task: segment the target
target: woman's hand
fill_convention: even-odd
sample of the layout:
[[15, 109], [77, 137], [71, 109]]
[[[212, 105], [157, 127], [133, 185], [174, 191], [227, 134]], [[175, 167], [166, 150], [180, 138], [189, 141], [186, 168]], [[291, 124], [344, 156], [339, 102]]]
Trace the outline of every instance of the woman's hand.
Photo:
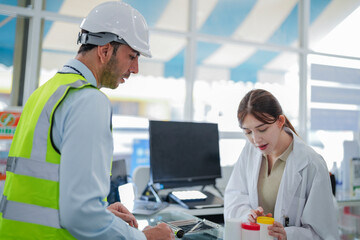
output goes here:
[[128, 211], [128, 210], [124, 205], [119, 202], [115, 202], [107, 207], [107, 209], [113, 213], [116, 216], [120, 218], [126, 222], [131, 226], [137, 228], [138, 228], [138, 224], [136, 219], [134, 215]]
[[272, 217], [272, 215], [273, 214], [269, 213], [265, 215], [264, 212], [263, 208], [259, 206], [257, 209], [253, 209], [251, 210], [249, 215], [248, 216], [248, 221], [251, 222], [255, 223], [256, 222], [256, 218], [259, 216], [263, 216]]
[[273, 225], [268, 227], [269, 233], [269, 235], [275, 237], [279, 240], [285, 240], [287, 239], [286, 232], [282, 224], [280, 223], [275, 221]]

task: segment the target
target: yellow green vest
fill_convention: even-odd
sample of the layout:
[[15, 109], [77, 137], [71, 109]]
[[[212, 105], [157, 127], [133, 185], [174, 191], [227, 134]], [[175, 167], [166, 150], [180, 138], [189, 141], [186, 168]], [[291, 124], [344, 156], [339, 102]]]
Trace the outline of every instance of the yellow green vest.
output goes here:
[[54, 113], [58, 106], [66, 96], [70, 89], [77, 90], [93, 86], [89, 83], [81, 76], [77, 74], [71, 74], [57, 73], [54, 77], [36, 90], [29, 98], [24, 108], [12, 142], [7, 163], [5, 185], [3, 195], [0, 202], [0, 239], [74, 239], [69, 232], [60, 226], [59, 211], [59, 176], [60, 154], [55, 148], [51, 139], [51, 132], [53, 121]]

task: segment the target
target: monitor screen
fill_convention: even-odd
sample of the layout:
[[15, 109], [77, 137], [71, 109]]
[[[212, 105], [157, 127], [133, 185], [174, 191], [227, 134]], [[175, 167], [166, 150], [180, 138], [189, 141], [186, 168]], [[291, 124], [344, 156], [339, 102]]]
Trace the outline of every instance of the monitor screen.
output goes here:
[[154, 183], [158, 183], [162, 186], [159, 188], [172, 188], [188, 186], [206, 185], [215, 184], [216, 178], [221, 178], [221, 172], [219, 152], [219, 137], [217, 124], [213, 123], [179, 122], [169, 121], [149, 121], [149, 128], [150, 162], [150, 180]]

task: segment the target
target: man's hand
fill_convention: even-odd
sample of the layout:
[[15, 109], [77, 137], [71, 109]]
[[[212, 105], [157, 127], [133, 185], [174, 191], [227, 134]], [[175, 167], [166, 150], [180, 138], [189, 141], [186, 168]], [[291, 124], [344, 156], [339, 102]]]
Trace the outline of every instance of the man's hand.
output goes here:
[[136, 219], [133, 214], [129, 212], [127, 208], [119, 202], [116, 202], [107, 207], [107, 209], [113, 213], [116, 216], [120, 218], [126, 222], [131, 226], [137, 228], [138, 228], [138, 224]]
[[171, 228], [165, 223], [161, 223], [154, 227], [151, 227], [149, 226], [144, 229], [143, 232], [148, 240], [170, 240], [175, 239], [175, 235]]

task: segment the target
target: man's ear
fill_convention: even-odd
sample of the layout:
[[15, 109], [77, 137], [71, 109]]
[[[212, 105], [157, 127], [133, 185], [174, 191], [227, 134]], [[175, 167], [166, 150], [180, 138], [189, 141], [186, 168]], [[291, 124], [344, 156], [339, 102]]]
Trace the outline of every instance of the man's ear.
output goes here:
[[101, 63], [105, 63], [108, 62], [111, 57], [113, 48], [112, 49], [112, 45], [109, 43], [106, 44], [102, 46], [98, 46], [97, 51], [99, 58], [99, 59]]
[[285, 122], [285, 116], [284, 115], [280, 115], [277, 121], [277, 126], [278, 124], [279, 128], [282, 128], [284, 126]]

